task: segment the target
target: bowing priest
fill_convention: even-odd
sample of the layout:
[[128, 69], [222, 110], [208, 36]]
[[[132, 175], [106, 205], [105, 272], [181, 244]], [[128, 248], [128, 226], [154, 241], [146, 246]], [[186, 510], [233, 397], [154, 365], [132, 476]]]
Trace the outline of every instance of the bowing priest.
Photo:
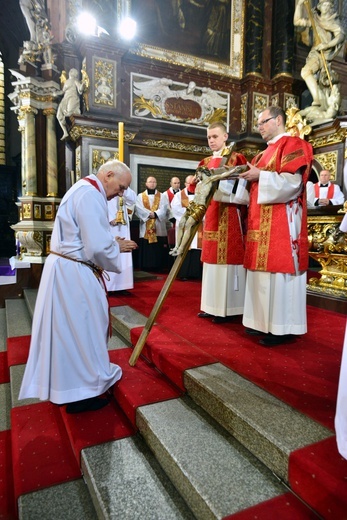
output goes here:
[[44, 266], [35, 307], [29, 355], [18, 399], [37, 398], [61, 405], [67, 403], [66, 412], [75, 413], [98, 410], [108, 404], [108, 399], [99, 397], [121, 378], [122, 372], [120, 367], [110, 362], [107, 347], [110, 322], [106, 290], [102, 270], [121, 272], [121, 254], [130, 254], [137, 246], [135, 242], [125, 239], [115, 239], [110, 232], [108, 217], [107, 201], [123, 194], [130, 184], [131, 176], [129, 168], [121, 162], [113, 160], [102, 165], [96, 175], [91, 175], [80, 180], [70, 188], [61, 201], [54, 224], [51, 242], [51, 250]]

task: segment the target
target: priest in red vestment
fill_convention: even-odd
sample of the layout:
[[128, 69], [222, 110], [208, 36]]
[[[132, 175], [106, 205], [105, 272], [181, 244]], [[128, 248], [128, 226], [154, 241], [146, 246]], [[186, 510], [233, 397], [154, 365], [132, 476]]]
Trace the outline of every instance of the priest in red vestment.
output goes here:
[[250, 200], [244, 265], [247, 270], [243, 323], [247, 333], [262, 336], [260, 343], [266, 347], [292, 341], [296, 336], [307, 332], [306, 308], [306, 272], [308, 265], [307, 214], [305, 186], [310, 172], [313, 159], [312, 146], [303, 139], [285, 134], [285, 113], [281, 108], [272, 106], [266, 109], [259, 115], [258, 122], [259, 133], [269, 146], [254, 158], [249, 170], [239, 176], [250, 182]]

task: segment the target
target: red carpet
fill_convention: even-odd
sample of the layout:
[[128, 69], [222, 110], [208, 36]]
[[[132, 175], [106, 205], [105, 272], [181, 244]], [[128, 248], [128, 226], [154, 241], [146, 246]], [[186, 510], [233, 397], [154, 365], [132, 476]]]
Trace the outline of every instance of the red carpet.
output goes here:
[[0, 431], [0, 519], [5, 520], [14, 520], [16, 516], [14, 504], [13, 477], [11, 449], [11, 430]]
[[20, 495], [46, 487], [76, 479], [81, 477], [81, 473], [70, 443], [60, 412], [59, 407], [48, 402], [33, 404], [12, 409], [11, 414], [12, 442], [12, 454], [15, 496], [16, 500]]
[[[344, 315], [308, 306], [308, 333], [290, 344], [269, 348], [260, 346], [256, 338], [246, 335], [239, 316], [234, 322], [223, 324], [214, 324], [209, 320], [198, 318], [197, 313], [200, 309], [201, 282], [181, 282], [176, 280], [173, 284], [156, 321], [159, 327], [154, 326], [147, 339], [147, 346], [143, 353], [181, 388], [182, 371], [203, 363], [220, 362], [305, 414], [333, 430], [338, 379], [346, 317]], [[134, 290], [121, 300], [123, 305], [128, 305], [148, 317], [164, 282], [163, 279], [137, 282]], [[132, 331], [134, 345], [142, 329], [136, 329]], [[114, 305], [111, 297], [109, 304]]]
[[132, 435], [136, 432], [117, 403], [111, 400], [110, 404], [96, 412], [73, 414], [67, 414], [65, 406], [60, 407], [63, 420], [79, 465], [80, 463], [80, 453], [82, 449], [99, 444], [127, 437]]
[[327, 439], [315, 444], [296, 451], [290, 455], [289, 466], [289, 479], [290, 485], [294, 492], [299, 493], [303, 500], [310, 504], [314, 504], [314, 508], [324, 519], [339, 520], [347, 520], [347, 461], [340, 456], [337, 451], [335, 436]]
[[[81, 448], [132, 435], [136, 430], [135, 417], [137, 407], [156, 402], [179, 397], [184, 390], [182, 377], [186, 369], [219, 361], [312, 418], [331, 428], [332, 438], [291, 454], [289, 471], [291, 487], [323, 517], [336, 520], [347, 520], [347, 463], [337, 453], [333, 428], [338, 378], [346, 316], [312, 307], [308, 308], [308, 334], [289, 345], [269, 349], [260, 346], [256, 339], [246, 335], [239, 316], [234, 322], [218, 325], [195, 316], [200, 309], [200, 282], [183, 282], [175, 281], [143, 349], [147, 360], [141, 357], [134, 368], [128, 364], [132, 349], [128, 348], [110, 351], [110, 359], [123, 368], [123, 378], [114, 387], [113, 392], [118, 404], [113, 403], [98, 412], [72, 415], [66, 414], [64, 407], [58, 407], [47, 402], [19, 407], [12, 410], [12, 448], [16, 498], [22, 494], [80, 477], [79, 460]], [[233, 516], [236, 520], [278, 518], [282, 520], [312, 518], [296, 498], [287, 494]], [[148, 316], [164, 283], [163, 279], [137, 282], [134, 290], [109, 299], [111, 306], [127, 305]], [[27, 358], [30, 336], [8, 339], [8, 365], [24, 364]], [[135, 344], [143, 328], [132, 329], [132, 337]], [[4, 509], [11, 510], [10, 490], [0, 515]], [[0, 443], [11, 442], [5, 434]], [[1, 355], [0, 362], [5, 365], [6, 357]], [[2, 367], [2, 373], [6, 375], [6, 369]]]
[[239, 513], [225, 517], [223, 520], [271, 520], [275, 519], [282, 520], [317, 520], [317, 515], [309, 510], [296, 497], [289, 493], [280, 496], [262, 503], [262, 504], [249, 508]]
[[10, 383], [10, 378], [8, 360], [8, 355], [6, 351], [2, 352], [0, 352], [0, 384], [6, 383]]
[[122, 408], [133, 425], [136, 426], [135, 415], [136, 417], [136, 410], [139, 406], [167, 400], [179, 397], [182, 393], [172, 383], [159, 372], [142, 359], [139, 359], [135, 366], [131, 367], [128, 362], [132, 349], [122, 349], [110, 351], [110, 357], [111, 361], [121, 366], [123, 371], [122, 379], [118, 382], [114, 389], [114, 396]]
[[[346, 319], [344, 315], [308, 306], [308, 333], [289, 344], [272, 348], [265, 348], [258, 344], [258, 338], [246, 335], [239, 316], [231, 323], [216, 325], [209, 320], [196, 317], [200, 307], [201, 282], [181, 282], [176, 280], [172, 286], [165, 302], [147, 339], [143, 354], [183, 390], [182, 378], [184, 370], [203, 364], [218, 362], [222, 363], [303, 413], [331, 429], [332, 437], [313, 446], [309, 446], [291, 454], [289, 471], [291, 488], [325, 519], [347, 520], [347, 462], [337, 452], [334, 430], [334, 419], [339, 372]], [[276, 518], [287, 519], [315, 518], [314, 514], [307, 511], [295, 497], [284, 495], [231, 517], [239, 520]], [[165, 280], [137, 282], [133, 291], [123, 298], [121, 304], [130, 306], [145, 316], [149, 315]], [[132, 339], [134, 346], [142, 331], [142, 327], [132, 330]], [[111, 306], [118, 305], [110, 299]]]

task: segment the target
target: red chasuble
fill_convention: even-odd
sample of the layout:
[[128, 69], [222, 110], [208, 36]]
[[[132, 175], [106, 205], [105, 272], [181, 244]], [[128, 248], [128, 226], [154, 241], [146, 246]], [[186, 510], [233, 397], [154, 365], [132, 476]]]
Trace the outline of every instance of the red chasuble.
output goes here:
[[[211, 264], [226, 264], [239, 265], [243, 263], [244, 253], [244, 245], [243, 234], [240, 225], [240, 221], [237, 209], [246, 210], [245, 206], [219, 202], [212, 200], [206, 212], [203, 229], [202, 252], [201, 261]], [[235, 166], [248, 163], [246, 159], [242, 154], [233, 152], [228, 155], [226, 164], [229, 166]], [[210, 156], [201, 161], [200, 166], [205, 166], [209, 168], [215, 168], [219, 166], [218, 162], [223, 158]]]
[[[289, 231], [286, 207], [288, 203], [264, 204], [257, 204], [259, 182], [252, 182], [250, 194], [250, 202], [248, 214], [248, 225], [245, 258], [244, 266], [248, 269], [277, 273], [294, 273], [295, 269], [292, 254], [293, 247], [298, 248], [299, 262], [299, 270], [306, 270], [308, 266], [307, 210], [306, 205], [306, 193], [304, 189], [301, 195], [300, 202], [303, 208], [301, 230], [296, 244], [292, 244]], [[253, 159], [252, 163], [262, 170], [276, 172], [280, 174], [285, 172], [295, 174], [300, 169], [303, 176], [303, 182], [305, 187], [310, 172], [313, 159], [312, 145], [297, 137], [282, 136], [277, 142], [268, 145], [267, 149]]]

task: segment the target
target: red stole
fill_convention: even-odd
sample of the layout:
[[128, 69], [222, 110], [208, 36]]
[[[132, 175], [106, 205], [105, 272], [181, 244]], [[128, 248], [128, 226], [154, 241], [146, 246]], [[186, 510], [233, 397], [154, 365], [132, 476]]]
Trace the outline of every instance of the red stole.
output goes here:
[[[326, 198], [331, 199], [333, 198], [334, 194], [334, 185], [331, 183], [329, 183], [327, 194]], [[321, 198], [319, 197], [320, 189], [320, 184], [318, 183], [314, 184], [315, 198]]]
[[[257, 204], [259, 186], [258, 182], [252, 182], [250, 194], [250, 202], [248, 216], [248, 226], [244, 266], [248, 269], [277, 273], [294, 273], [295, 269], [292, 255], [293, 245], [289, 232], [286, 208], [288, 203], [264, 204]], [[313, 158], [312, 145], [297, 137], [284, 136], [275, 143], [268, 145], [267, 149], [253, 159], [252, 163], [262, 170], [277, 172], [278, 174], [285, 172], [295, 174], [300, 168], [303, 173], [303, 184], [306, 185]], [[298, 253], [300, 270], [306, 270], [308, 266], [307, 210], [306, 209], [306, 194], [304, 189], [300, 199], [303, 209], [302, 215], [301, 228], [296, 246]]]
[[169, 200], [170, 205], [172, 201], [173, 200], [174, 194], [169, 188], [167, 191], [168, 198]]
[[[241, 206], [228, 203], [218, 202], [213, 199], [207, 209], [204, 222], [203, 233], [201, 261], [211, 264], [226, 265], [224, 264], [239, 265], [243, 263], [244, 249], [243, 233], [240, 224], [241, 215], [238, 210], [247, 208]], [[246, 164], [247, 160], [242, 154], [233, 152], [228, 155], [226, 165], [231, 166]], [[223, 157], [207, 157], [199, 164], [212, 168], [218, 167]]]

